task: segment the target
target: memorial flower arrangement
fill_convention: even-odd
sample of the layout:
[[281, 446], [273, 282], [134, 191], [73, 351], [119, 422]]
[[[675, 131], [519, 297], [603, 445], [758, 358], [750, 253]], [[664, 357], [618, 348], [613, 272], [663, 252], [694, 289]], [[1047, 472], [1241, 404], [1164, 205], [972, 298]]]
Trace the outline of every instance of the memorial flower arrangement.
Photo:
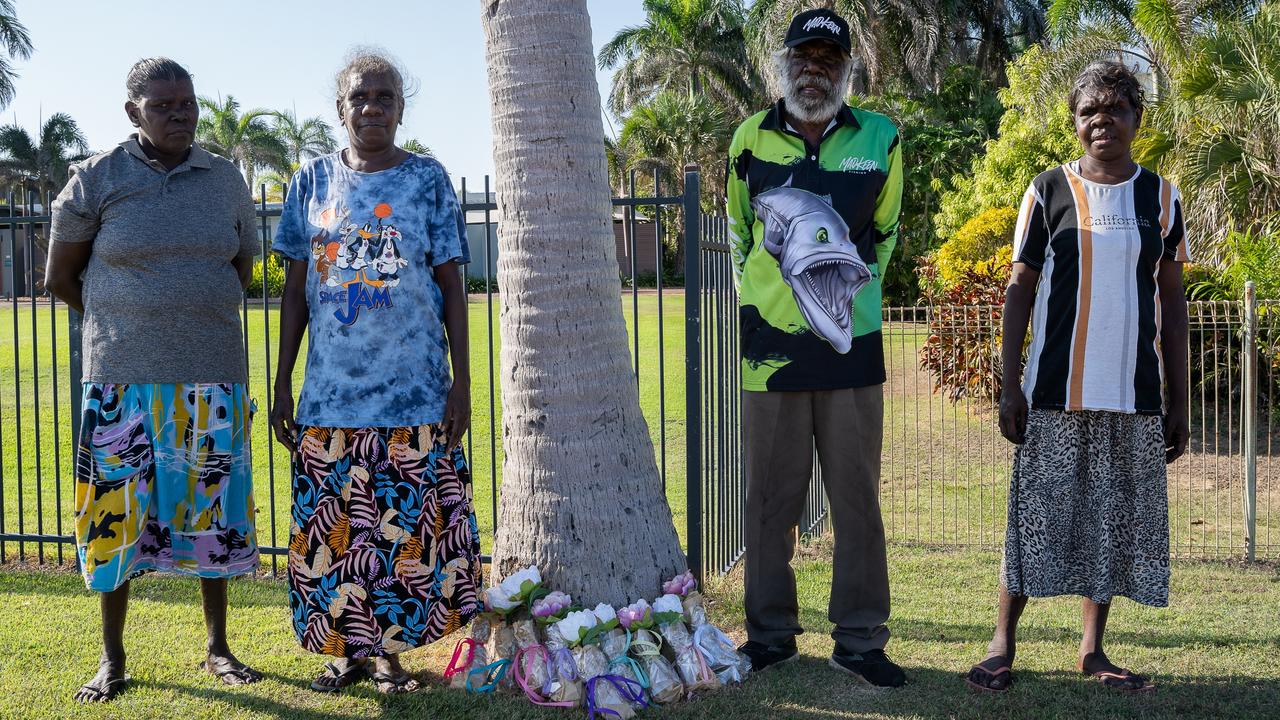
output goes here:
[[651, 602], [643, 598], [617, 609], [603, 602], [590, 609], [577, 606], [568, 594], [546, 588], [537, 567], [527, 567], [507, 577], [485, 592], [486, 612], [474, 619], [469, 635], [459, 642], [445, 675], [451, 686], [472, 692], [519, 691], [536, 705], [567, 708], [586, 707], [589, 718], [608, 716], [626, 720], [650, 705], [674, 703], [746, 678], [751, 662], [735, 650], [732, 641], [708, 620], [704, 603], [693, 574], [687, 570], [662, 584], [662, 595]]

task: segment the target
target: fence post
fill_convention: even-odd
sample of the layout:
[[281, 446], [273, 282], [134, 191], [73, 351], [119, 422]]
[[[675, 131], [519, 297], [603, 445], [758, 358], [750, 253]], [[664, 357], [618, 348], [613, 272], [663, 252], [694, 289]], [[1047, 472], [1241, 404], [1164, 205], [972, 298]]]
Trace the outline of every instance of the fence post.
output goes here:
[[1247, 560], [1254, 561], [1256, 556], [1256, 510], [1258, 389], [1257, 344], [1257, 308], [1256, 287], [1254, 281], [1248, 281], [1245, 286], [1243, 307], [1244, 313], [1242, 369], [1242, 455], [1244, 474], [1244, 495], [1243, 502]]
[[702, 415], [701, 398], [702, 393], [700, 279], [700, 179], [697, 165], [690, 164], [685, 167], [683, 204], [684, 224], [685, 341], [686, 387], [686, 451], [687, 469], [686, 480], [687, 500], [686, 554], [689, 567], [701, 586], [705, 578], [702, 527], [702, 467], [701, 444]]
[[83, 397], [82, 386], [82, 314], [73, 308], [68, 308], [68, 333], [69, 355], [68, 371], [70, 376], [68, 385], [71, 404], [71, 426], [72, 461], [74, 469], [78, 451]]

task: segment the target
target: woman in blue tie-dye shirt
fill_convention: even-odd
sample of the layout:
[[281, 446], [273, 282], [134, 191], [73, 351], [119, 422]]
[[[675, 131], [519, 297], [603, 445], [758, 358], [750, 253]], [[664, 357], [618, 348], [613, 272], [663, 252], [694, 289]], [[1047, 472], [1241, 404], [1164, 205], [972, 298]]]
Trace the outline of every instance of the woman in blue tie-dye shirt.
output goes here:
[[[469, 261], [460, 209], [444, 168], [435, 160], [397, 148], [394, 137], [404, 109], [403, 74], [383, 55], [357, 53], [337, 76], [339, 115], [349, 135], [349, 148], [306, 162], [292, 178], [273, 249], [290, 260], [281, 312], [282, 324], [272, 423], [277, 439], [292, 451], [293, 503], [288, 570], [294, 630], [304, 649], [335, 657], [311, 688], [333, 692], [371, 673], [380, 692], [411, 692], [418, 684], [400, 667], [398, 653], [434, 641], [466, 624], [482, 606], [478, 529], [471, 501], [469, 470], [459, 444], [468, 423], [470, 405], [466, 302], [459, 266]], [[305, 375], [295, 418], [291, 376], [304, 331], [310, 336]]]

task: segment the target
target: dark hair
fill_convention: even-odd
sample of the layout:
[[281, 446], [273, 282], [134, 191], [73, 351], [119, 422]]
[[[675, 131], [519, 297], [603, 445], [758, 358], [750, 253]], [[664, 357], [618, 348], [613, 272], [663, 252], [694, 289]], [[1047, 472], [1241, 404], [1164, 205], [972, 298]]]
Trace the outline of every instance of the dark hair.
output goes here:
[[366, 47], [356, 47], [349, 52], [344, 66], [335, 76], [335, 93], [337, 101], [342, 102], [350, 88], [351, 75], [355, 73], [384, 74], [390, 78], [402, 101], [414, 93], [413, 88], [406, 88], [405, 73], [402, 69], [400, 63], [388, 54], [378, 48]]
[[1066, 100], [1073, 115], [1081, 100], [1087, 96], [1109, 95], [1126, 98], [1137, 114], [1143, 111], [1144, 91], [1140, 82], [1131, 70], [1123, 63], [1112, 61], [1097, 61], [1088, 65], [1076, 78]]
[[134, 101], [140, 100], [144, 95], [150, 82], [160, 80], [179, 81], [192, 79], [191, 74], [182, 66], [174, 60], [162, 57], [140, 59], [131, 68], [126, 81], [126, 87], [129, 100]]

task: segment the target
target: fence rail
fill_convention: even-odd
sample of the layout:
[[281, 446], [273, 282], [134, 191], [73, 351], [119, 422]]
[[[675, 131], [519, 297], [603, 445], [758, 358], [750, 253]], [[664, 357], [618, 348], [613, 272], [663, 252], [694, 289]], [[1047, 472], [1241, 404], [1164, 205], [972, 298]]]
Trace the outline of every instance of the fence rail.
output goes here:
[[[650, 179], [650, 194], [638, 194], [633, 176], [628, 197], [615, 199], [631, 264], [619, 298], [628, 320], [634, 369], [660, 472], [693, 569], [704, 575], [731, 570], [744, 552], [745, 477], [743, 473], [737, 303], [725, 219], [701, 213], [698, 174], [689, 172], [682, 193], [664, 192], [659, 177]], [[1280, 484], [1280, 301], [1249, 297], [1236, 302], [1190, 303], [1189, 405], [1193, 436], [1189, 454], [1169, 468], [1171, 546], [1175, 556], [1194, 558], [1280, 558], [1280, 515], [1275, 502]], [[1002, 541], [1011, 447], [996, 430], [994, 402], [988, 397], [947, 398], [919, 360], [928, 339], [998, 334], [999, 308], [885, 308], [883, 335], [887, 371], [881, 502], [887, 537], [895, 542], [997, 549]], [[0, 210], [5, 295], [0, 308], [0, 435], [0, 561], [72, 562], [73, 440], [79, 417], [79, 346], [74, 318], [63, 303], [41, 295], [42, 246], [50, 221], [37, 197], [10, 198], [8, 217]], [[494, 205], [486, 178], [480, 203], [463, 194], [463, 209], [483, 225], [484, 245], [472, 254], [483, 264], [484, 293], [471, 296], [473, 353], [473, 423], [466, 440], [473, 467], [477, 512], [486, 545], [496, 525], [503, 456], [498, 434], [501, 412], [492, 245]], [[263, 405], [253, 430], [259, 539], [271, 571], [278, 574], [289, 533], [288, 456], [268, 437], [277, 310], [261, 274], [263, 299], [243, 303], [244, 342], [250, 368], [250, 391]], [[666, 231], [683, 229], [685, 287], [664, 289], [660, 270], [656, 292], [638, 289], [636, 229], [640, 221], [654, 222], [653, 251], [661, 270]], [[809, 536], [824, 531], [829, 517], [817, 462], [799, 532]], [[271, 223], [280, 212], [264, 200], [258, 210], [263, 253], [269, 250]], [[667, 322], [684, 323], [683, 334], [666, 327]]]

